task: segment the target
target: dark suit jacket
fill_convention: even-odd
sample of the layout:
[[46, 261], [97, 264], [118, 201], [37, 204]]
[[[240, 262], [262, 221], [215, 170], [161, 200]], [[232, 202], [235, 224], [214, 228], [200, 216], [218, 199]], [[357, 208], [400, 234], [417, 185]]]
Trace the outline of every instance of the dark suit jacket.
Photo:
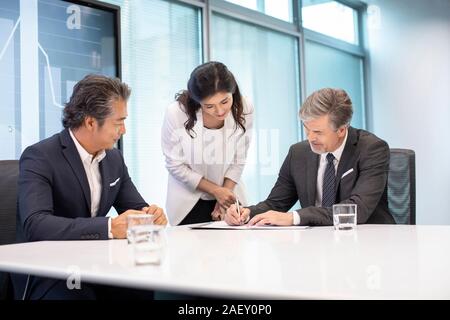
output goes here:
[[129, 209], [140, 209], [147, 204], [136, 189], [129, 176], [121, 153], [118, 149], [107, 150], [106, 155], [99, 165], [102, 181], [102, 192], [97, 217], [92, 218], [90, 212], [90, 189], [81, 159], [68, 130], [64, 131], [25, 149], [20, 159], [20, 169], [18, 187], [19, 200], [18, 221], [19, 233], [23, 233], [24, 241], [59, 240], [108, 239], [108, 224], [106, 215], [113, 205], [119, 214]]
[[[64, 130], [59, 133], [25, 149], [21, 157], [18, 187], [18, 198], [19, 206], [17, 224], [17, 241], [66, 240], [108, 239], [108, 219], [106, 215], [113, 205], [119, 214], [129, 209], [135, 209], [139, 210], [147, 204], [136, 189], [130, 178], [121, 152], [117, 149], [107, 150], [104, 158], [99, 164], [102, 181], [102, 191], [97, 216], [92, 218], [90, 212], [90, 189], [83, 165], [79, 154], [68, 130]], [[57, 280], [38, 277], [32, 277], [29, 284], [28, 297], [32, 299], [40, 299], [53, 290], [53, 295], [62, 299], [67, 297], [69, 290], [55, 289], [61, 287]], [[16, 298], [21, 298], [24, 291], [26, 278], [18, 275], [12, 275]], [[86, 295], [78, 298], [88, 298]]]
[[[336, 198], [336, 203], [354, 203], [358, 205], [357, 218], [357, 224], [369, 223], [378, 224], [396, 224], [388, 209], [387, 194], [387, 181], [389, 166], [389, 148], [386, 142], [366, 131], [349, 127], [347, 140], [337, 169]], [[279, 173], [278, 179], [267, 199], [254, 206], [249, 207], [252, 216], [270, 210], [286, 212], [299, 200], [302, 209], [298, 210], [301, 220], [300, 225], [333, 225], [332, 208], [315, 207], [317, 176], [320, 156], [312, 151], [307, 140], [299, 143], [292, 145]], [[353, 168], [353, 172], [341, 178], [343, 174]]]

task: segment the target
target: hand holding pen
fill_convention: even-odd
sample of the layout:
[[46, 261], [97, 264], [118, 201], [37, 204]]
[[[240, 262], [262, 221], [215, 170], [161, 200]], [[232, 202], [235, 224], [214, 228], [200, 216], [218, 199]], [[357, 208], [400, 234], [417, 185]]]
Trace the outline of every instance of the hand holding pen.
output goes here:
[[246, 223], [249, 219], [250, 211], [248, 208], [240, 207], [239, 205], [239, 201], [237, 197], [235, 197], [236, 199], [235, 204], [233, 204], [227, 209], [224, 220], [228, 225], [241, 225]]
[[237, 195], [235, 195], [235, 204], [239, 219], [240, 225], [244, 224], [243, 223], [242, 219], [241, 212], [239, 205], [239, 203]]

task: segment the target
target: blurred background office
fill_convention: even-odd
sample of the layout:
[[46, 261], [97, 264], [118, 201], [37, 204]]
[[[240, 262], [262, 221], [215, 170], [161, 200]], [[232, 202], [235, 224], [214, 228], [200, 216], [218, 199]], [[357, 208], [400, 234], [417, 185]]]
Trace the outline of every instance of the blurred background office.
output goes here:
[[150, 202], [165, 203], [167, 176], [160, 144], [161, 127], [165, 108], [180, 88], [185, 88], [191, 70], [202, 62], [216, 60], [224, 62], [240, 81], [241, 92], [253, 101], [255, 106], [254, 138], [244, 176], [251, 202], [256, 202], [266, 197], [277, 177], [278, 171], [290, 145], [304, 138], [297, 111], [308, 93], [323, 87], [341, 87], [349, 93], [353, 101], [355, 111], [352, 126], [369, 130], [388, 142], [391, 148], [410, 148], [416, 153], [417, 224], [450, 224], [450, 216], [447, 211], [450, 206], [450, 130], [448, 126], [450, 119], [450, 0], [343, 0], [337, 1], [315, 0], [115, 0], [93, 1], [31, 0], [0, 0], [0, 94], [2, 98], [0, 122], [0, 160], [18, 159], [24, 148], [61, 130], [61, 108], [71, 95], [73, 85], [88, 73], [98, 73], [120, 77], [132, 87], [126, 133], [118, 147], [122, 149], [133, 180], [144, 197]]

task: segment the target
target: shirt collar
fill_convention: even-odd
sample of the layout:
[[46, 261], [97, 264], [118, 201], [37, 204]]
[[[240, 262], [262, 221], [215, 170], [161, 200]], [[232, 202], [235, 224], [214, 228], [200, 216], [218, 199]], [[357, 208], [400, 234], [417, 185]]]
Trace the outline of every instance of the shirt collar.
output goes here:
[[92, 155], [85, 150], [85, 149], [78, 141], [71, 130], [69, 128], [69, 132], [72, 139], [73, 140], [79, 154], [82, 161], [82, 162], [86, 162], [90, 163], [94, 161], [98, 162], [102, 161], [106, 154], [105, 150], [103, 150], [97, 154], [97, 155], [94, 159]]
[[[341, 144], [335, 151], [331, 152], [338, 162], [339, 162], [346, 144], [346, 143], [348, 136], [348, 128], [347, 128], [344, 140], [343, 141]], [[325, 159], [327, 154], [330, 153], [330, 152], [326, 152], [321, 155], [323, 160], [324, 159]]]

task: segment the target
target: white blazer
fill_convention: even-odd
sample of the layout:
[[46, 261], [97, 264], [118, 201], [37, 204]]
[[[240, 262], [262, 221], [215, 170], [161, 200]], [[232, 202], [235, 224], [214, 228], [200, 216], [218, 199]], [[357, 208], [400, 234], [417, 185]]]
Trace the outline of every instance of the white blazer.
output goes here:
[[[205, 162], [203, 158], [203, 123], [201, 107], [196, 114], [197, 120], [191, 132], [194, 138], [189, 135], [184, 126], [188, 118], [183, 105], [178, 102], [174, 102], [167, 107], [161, 133], [163, 153], [165, 157], [166, 167], [169, 172], [166, 203], [166, 211], [170, 225], [178, 225], [187, 215], [198, 201], [203, 192], [196, 189], [205, 172]], [[231, 111], [225, 119], [224, 124], [225, 153], [226, 157], [222, 170], [223, 176], [237, 182], [234, 191], [242, 204], [247, 206], [247, 199], [241, 177], [252, 135], [253, 117], [254, 107], [249, 101], [243, 98], [245, 125], [246, 133], [239, 127], [235, 130], [235, 122]]]

